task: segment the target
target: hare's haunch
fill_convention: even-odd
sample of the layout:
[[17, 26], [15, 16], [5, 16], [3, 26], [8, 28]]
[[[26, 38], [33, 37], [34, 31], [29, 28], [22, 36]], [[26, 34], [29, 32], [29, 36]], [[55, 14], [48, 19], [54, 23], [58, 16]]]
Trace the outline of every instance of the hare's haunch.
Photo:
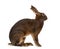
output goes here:
[[30, 33], [34, 41], [37, 46], [41, 46], [38, 41], [38, 36], [43, 26], [45, 20], [47, 20], [47, 16], [43, 13], [41, 13], [33, 6], [31, 6], [31, 10], [36, 14], [36, 18], [34, 19], [23, 19], [17, 22], [11, 29], [9, 34], [9, 38], [11, 42], [12, 45], [19, 46], [25, 46], [34, 45], [31, 43], [24, 43], [26, 36], [28, 36]]

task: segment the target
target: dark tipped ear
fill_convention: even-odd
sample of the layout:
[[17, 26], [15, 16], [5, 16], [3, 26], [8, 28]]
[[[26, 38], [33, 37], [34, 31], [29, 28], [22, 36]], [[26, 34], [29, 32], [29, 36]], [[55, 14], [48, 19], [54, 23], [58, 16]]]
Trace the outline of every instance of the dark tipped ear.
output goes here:
[[39, 12], [38, 11], [35, 7], [31, 5], [31, 9], [35, 14]]

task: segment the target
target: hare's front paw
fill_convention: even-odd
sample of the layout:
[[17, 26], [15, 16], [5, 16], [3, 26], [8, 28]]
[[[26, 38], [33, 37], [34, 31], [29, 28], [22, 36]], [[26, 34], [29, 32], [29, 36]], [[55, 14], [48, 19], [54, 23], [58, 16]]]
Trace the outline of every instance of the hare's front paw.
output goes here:
[[42, 47], [40, 44], [36, 46], [41, 47]]

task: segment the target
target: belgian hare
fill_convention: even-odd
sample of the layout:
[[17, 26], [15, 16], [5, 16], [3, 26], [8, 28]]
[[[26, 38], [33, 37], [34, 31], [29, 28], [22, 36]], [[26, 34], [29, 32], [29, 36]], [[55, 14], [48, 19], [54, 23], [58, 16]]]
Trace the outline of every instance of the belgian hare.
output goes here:
[[41, 47], [41, 45], [40, 45], [38, 40], [38, 36], [43, 26], [45, 20], [47, 20], [47, 16], [43, 13], [41, 13], [33, 6], [31, 6], [31, 10], [35, 13], [36, 17], [35, 19], [23, 19], [17, 22], [11, 29], [9, 34], [9, 38], [11, 42], [10, 44], [14, 45], [15, 46], [29, 46], [29, 45], [33, 46], [33, 44], [31, 43], [24, 43], [26, 36], [30, 35], [30, 33], [36, 45]]

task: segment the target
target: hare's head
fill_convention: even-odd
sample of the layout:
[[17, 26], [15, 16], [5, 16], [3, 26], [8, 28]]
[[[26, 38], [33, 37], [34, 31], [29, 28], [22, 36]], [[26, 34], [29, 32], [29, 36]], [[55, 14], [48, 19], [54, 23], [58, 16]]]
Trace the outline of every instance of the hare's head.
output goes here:
[[31, 10], [36, 14], [36, 19], [39, 20], [43, 20], [43, 21], [47, 20], [47, 16], [43, 13], [39, 12], [34, 6], [31, 6]]
[[44, 21], [47, 20], [47, 16], [43, 13], [38, 12], [37, 14], [36, 12], [36, 19], [38, 20], [39, 19]]

